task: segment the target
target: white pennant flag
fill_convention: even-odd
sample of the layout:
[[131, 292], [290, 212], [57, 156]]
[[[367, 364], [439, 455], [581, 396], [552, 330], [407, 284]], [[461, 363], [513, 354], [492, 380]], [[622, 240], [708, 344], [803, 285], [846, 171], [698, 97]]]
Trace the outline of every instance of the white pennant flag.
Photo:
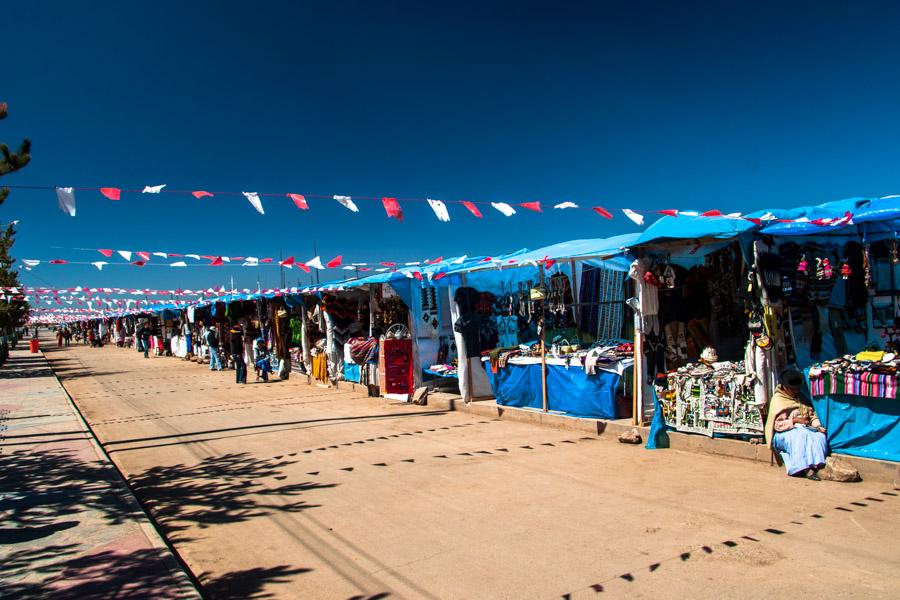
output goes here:
[[644, 219], [643, 215], [637, 213], [630, 209], [622, 209], [623, 214], [632, 221], [638, 225], [644, 225]]
[[320, 257], [318, 256], [305, 263], [308, 267], [310, 267], [322, 270], [325, 268], [321, 261]]
[[259, 262], [258, 258], [256, 257], [246, 257], [243, 266], [258, 266]]
[[377, 268], [376, 267], [375, 272], [383, 272], [389, 270], [389, 268], [385, 267], [381, 267], [383, 268]]
[[117, 250], [117, 252], [121, 257], [127, 261], [130, 261], [132, 257], [132, 252], [130, 251]]
[[163, 258], [168, 258], [168, 254], [164, 252], [153, 252], [153, 255], [156, 256]]
[[359, 212], [357, 205], [353, 202], [352, 198], [349, 196], [334, 195], [333, 198], [339, 203], [345, 207], [353, 212]]
[[452, 261], [451, 260], [451, 264], [455, 264], [459, 265], [464, 263], [467, 257], [467, 255], [462, 255], [462, 256]]
[[74, 187], [57, 187], [56, 190], [59, 208], [70, 216], [75, 218], [76, 214], [76, 204], [74, 192]]
[[103, 266], [109, 263], [102, 261], [98, 261], [90, 263], [94, 266], [99, 270], [102, 271]]
[[200, 256], [196, 254], [186, 254], [185, 256], [196, 260], [200, 260]]
[[177, 261], [169, 264], [172, 267], [185, 267], [187, 266], [186, 262], [182, 261]]
[[439, 221], [444, 222], [449, 222], [450, 220], [449, 214], [446, 206], [444, 202], [440, 200], [426, 199], [428, 203], [434, 212]]
[[681, 215], [691, 217], [697, 217], [701, 214], [697, 211], [679, 211], [678, 215]]
[[39, 265], [41, 261], [40, 260], [28, 259], [23, 259], [22, 261], [25, 265], [27, 270], [30, 270], [35, 267]]
[[491, 205], [497, 210], [503, 214], [508, 217], [516, 213], [515, 209], [513, 207], [506, 203], [501, 202], [499, 203], [492, 202]]
[[569, 201], [565, 202], [554, 205], [554, 209], [559, 209], [578, 208], [578, 205], [573, 202]]
[[265, 214], [262, 204], [257, 192], [242, 192], [242, 193], [256, 210], [261, 214]]
[[343, 270], [355, 270], [357, 267], [351, 265], [347, 265], [342, 267]]
[[142, 191], [142, 193], [148, 193], [159, 194], [164, 187], [166, 187], [166, 183], [154, 186], [145, 186]]

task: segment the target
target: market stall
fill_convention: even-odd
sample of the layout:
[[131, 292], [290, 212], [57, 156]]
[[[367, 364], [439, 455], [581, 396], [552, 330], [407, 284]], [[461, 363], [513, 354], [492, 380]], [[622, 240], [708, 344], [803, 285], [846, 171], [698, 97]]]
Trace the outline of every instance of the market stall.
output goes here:
[[465, 400], [493, 395], [498, 404], [556, 411], [576, 416], [611, 418], [631, 413], [630, 401], [626, 411], [617, 399], [631, 396], [630, 386], [619, 386], [624, 372], [632, 365], [631, 345], [624, 345], [630, 328], [625, 319], [626, 277], [628, 262], [619, 255], [636, 236], [628, 235], [602, 240], [579, 240], [477, 261], [448, 270], [449, 295], [457, 349], [466, 359], [459, 363], [460, 392]]
[[900, 462], [900, 377], [897, 372], [900, 362], [894, 352], [868, 351], [816, 364], [806, 370], [813, 407], [826, 430], [829, 444], [833, 452], [870, 458]]

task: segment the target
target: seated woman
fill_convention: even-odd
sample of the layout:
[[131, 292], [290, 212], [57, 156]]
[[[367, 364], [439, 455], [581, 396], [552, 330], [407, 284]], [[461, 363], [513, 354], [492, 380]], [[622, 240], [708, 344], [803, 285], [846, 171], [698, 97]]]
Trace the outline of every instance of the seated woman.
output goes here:
[[781, 455], [789, 476], [805, 476], [811, 480], [820, 480], [816, 472], [824, 466], [828, 450], [825, 430], [822, 426], [812, 407], [804, 403], [801, 393], [804, 383], [803, 375], [796, 370], [788, 369], [781, 373], [781, 383], [776, 389], [770, 402], [765, 431], [770, 446]]
[[256, 377], [257, 383], [262, 376], [263, 382], [268, 382], [268, 374], [272, 372], [270, 356], [265, 340], [261, 337], [256, 340], [254, 347], [254, 360], [256, 371]]

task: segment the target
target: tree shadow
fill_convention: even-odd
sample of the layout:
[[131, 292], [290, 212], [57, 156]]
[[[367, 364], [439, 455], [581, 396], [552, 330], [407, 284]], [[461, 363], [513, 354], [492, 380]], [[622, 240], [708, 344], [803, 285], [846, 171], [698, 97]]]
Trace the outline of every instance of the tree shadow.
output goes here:
[[[167, 598], [186, 597], [190, 589], [188, 578], [177, 576], [177, 567], [165, 549], [143, 549], [125, 553], [106, 550], [85, 554], [78, 553], [78, 543], [20, 550], [10, 553], [0, 565], [0, 597], [7, 599], [51, 598], [55, 600]], [[200, 578], [203, 582], [204, 596], [210, 598], [268, 598], [273, 596], [263, 590], [268, 583], [287, 583], [290, 576], [311, 570], [280, 565], [272, 568], [255, 568], [232, 572], [216, 577], [204, 573]]]
[[278, 512], [295, 513], [320, 506], [300, 499], [290, 502], [276, 501], [277, 498], [295, 498], [311, 491], [336, 487], [337, 484], [305, 482], [270, 485], [285, 478], [281, 469], [297, 461], [254, 458], [246, 452], [206, 458], [193, 466], [182, 464], [152, 467], [141, 474], [129, 477], [129, 484], [145, 507], [154, 517], [168, 538], [174, 543], [183, 543], [192, 539], [183, 532], [195, 527], [204, 528], [219, 524], [236, 523]]
[[269, 583], [289, 583], [289, 576], [310, 572], [312, 569], [300, 568], [292, 568], [285, 565], [269, 568], [258, 567], [240, 571], [233, 571], [214, 578], [208, 573], [203, 573], [199, 576], [205, 596], [211, 599], [217, 600], [251, 598], [257, 599], [270, 598], [275, 595], [264, 591], [264, 586]]
[[106, 462], [82, 460], [74, 451], [63, 449], [51, 449], [38, 452], [17, 451], [11, 454], [0, 455], [0, 488], [4, 493], [0, 498], [0, 515], [4, 527], [0, 532], [0, 543], [12, 543], [43, 538], [68, 527], [74, 519], [68, 518], [87, 510], [98, 511], [108, 523], [118, 524], [134, 516], [121, 494], [124, 490], [115, 471]]

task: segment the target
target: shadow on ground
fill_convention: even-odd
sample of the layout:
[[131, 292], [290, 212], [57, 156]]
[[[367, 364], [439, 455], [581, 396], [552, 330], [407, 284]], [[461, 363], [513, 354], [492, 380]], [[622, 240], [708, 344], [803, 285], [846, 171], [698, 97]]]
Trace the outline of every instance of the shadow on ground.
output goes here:
[[73, 517], [86, 510], [98, 511], [106, 521], [116, 524], [121, 523], [130, 516], [120, 495], [121, 490], [114, 472], [107, 464], [99, 461], [84, 461], [70, 450], [48, 450], [39, 452], [18, 451], [0, 456], [0, 544], [9, 544], [40, 539], [76, 525], [78, 521]]
[[[141, 550], [129, 553], [104, 551], [78, 556], [78, 543], [15, 551], [7, 556], [0, 567], [0, 597], [6, 599], [51, 598], [55, 600], [124, 599], [178, 597], [178, 590], [174, 587], [171, 573], [166, 565], [166, 556], [163, 550]], [[257, 568], [227, 573], [219, 577], [201, 576], [205, 597], [219, 599], [242, 598], [255, 599], [268, 598], [272, 595], [263, 591], [266, 584], [286, 581], [286, 577], [310, 571], [281, 565], [271, 568]]]
[[156, 466], [130, 478], [129, 483], [137, 496], [154, 517], [172, 543], [183, 543], [192, 539], [184, 533], [191, 528], [206, 528], [217, 524], [234, 523], [279, 512], [295, 513], [319, 506], [303, 500], [285, 501], [316, 490], [332, 488], [338, 485], [307, 482], [280, 484], [287, 477], [281, 473], [284, 467], [297, 461], [254, 458], [245, 452], [207, 458], [195, 465]]

